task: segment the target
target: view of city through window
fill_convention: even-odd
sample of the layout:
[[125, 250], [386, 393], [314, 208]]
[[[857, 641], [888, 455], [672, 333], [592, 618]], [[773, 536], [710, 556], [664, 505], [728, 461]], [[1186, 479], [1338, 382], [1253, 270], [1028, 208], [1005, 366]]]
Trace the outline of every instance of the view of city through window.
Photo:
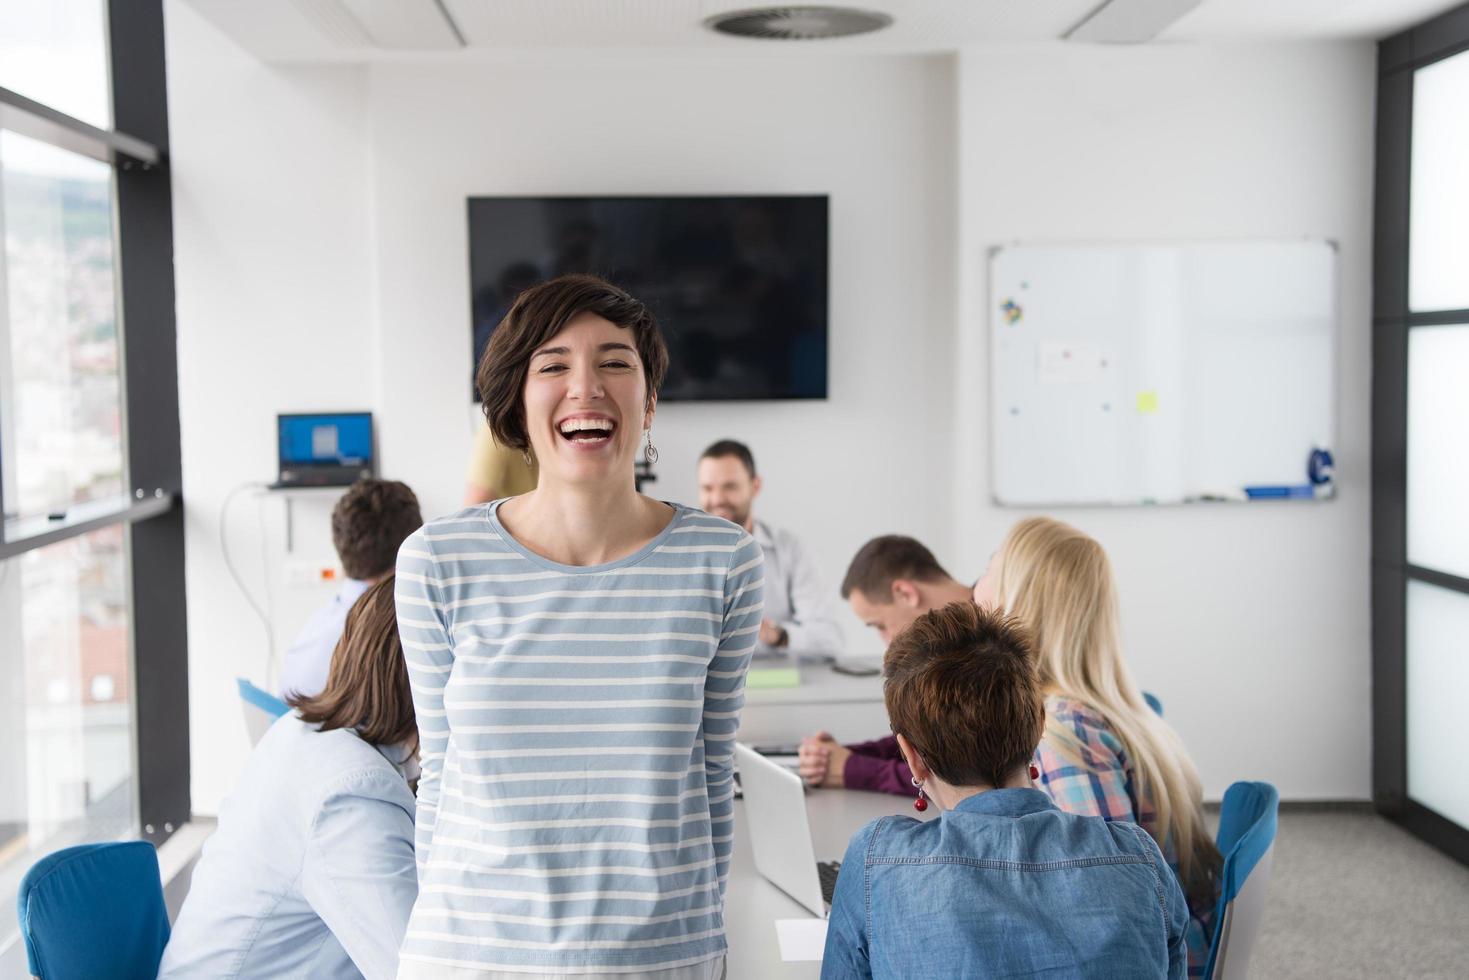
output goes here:
[[[0, 131], [0, 472], [6, 521], [62, 522], [95, 502], [122, 502], [127, 494], [113, 166], [10, 131]], [[0, 897], [13, 896], [24, 871], [43, 854], [80, 842], [135, 837], [139, 829], [135, 771], [128, 526], [118, 523], [0, 560], [0, 731], [8, 748], [0, 773]], [[53, 4], [7, 4], [0, 16], [0, 84], [97, 125], [110, 125], [102, 0], [68, 0]], [[0, 926], [0, 949], [16, 937], [14, 918]]]

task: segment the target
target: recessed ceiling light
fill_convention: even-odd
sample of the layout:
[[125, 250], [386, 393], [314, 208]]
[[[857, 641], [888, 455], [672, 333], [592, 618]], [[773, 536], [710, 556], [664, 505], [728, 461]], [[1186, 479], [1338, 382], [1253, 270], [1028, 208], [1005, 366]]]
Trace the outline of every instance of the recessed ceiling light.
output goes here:
[[873, 32], [891, 26], [892, 18], [886, 14], [841, 7], [804, 5], [800, 6], [782, 6], [735, 11], [714, 16], [705, 21], [706, 26], [721, 33], [746, 38], [768, 40], [810, 40], [843, 37]]

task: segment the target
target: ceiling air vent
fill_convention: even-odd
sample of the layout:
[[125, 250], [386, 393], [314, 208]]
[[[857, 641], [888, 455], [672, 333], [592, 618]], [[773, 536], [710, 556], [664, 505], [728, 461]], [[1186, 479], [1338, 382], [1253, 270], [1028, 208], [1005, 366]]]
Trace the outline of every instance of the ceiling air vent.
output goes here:
[[709, 18], [705, 23], [713, 30], [738, 37], [769, 40], [807, 40], [843, 37], [867, 33], [882, 29], [892, 24], [892, 18], [885, 14], [832, 6], [780, 6], [730, 12]]

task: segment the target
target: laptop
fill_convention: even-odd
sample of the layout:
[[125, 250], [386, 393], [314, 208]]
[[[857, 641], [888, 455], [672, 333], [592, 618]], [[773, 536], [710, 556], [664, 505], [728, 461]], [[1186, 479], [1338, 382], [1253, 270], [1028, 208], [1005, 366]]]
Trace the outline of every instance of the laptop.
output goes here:
[[804, 784], [797, 773], [763, 756], [743, 744], [736, 743], [735, 752], [755, 866], [762, 876], [817, 916], [825, 917], [829, 911], [841, 862], [817, 862], [807, 817]]
[[271, 488], [346, 486], [374, 475], [372, 418], [370, 412], [278, 415], [278, 480]]

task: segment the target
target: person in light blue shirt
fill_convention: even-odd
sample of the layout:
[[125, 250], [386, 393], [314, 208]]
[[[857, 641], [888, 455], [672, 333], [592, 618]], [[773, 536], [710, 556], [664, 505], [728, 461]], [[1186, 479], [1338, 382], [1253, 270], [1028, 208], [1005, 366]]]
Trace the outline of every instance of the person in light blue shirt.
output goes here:
[[964, 601], [924, 614], [893, 640], [885, 657], [885, 699], [894, 732], [917, 789], [916, 809], [939, 808], [938, 818], [924, 823], [909, 817], [885, 817], [861, 829], [848, 848], [834, 893], [822, 969], [823, 980], [856, 978], [975, 977], [1185, 978], [1187, 971], [1186, 929], [1190, 912], [1179, 884], [1153, 839], [1137, 825], [1061, 812], [1034, 784], [1030, 762], [1045, 725], [1044, 699], [1028, 637], [1017, 623]]
[[734, 833], [733, 753], [748, 665], [761, 623], [763, 564], [759, 546], [744, 529], [711, 515], [637, 493], [634, 460], [650, 443], [657, 391], [669, 357], [652, 313], [634, 297], [595, 276], [569, 275], [527, 289], [495, 331], [479, 368], [481, 400], [497, 443], [539, 460], [536, 489], [435, 520], [403, 543], [397, 567], [399, 621], [422, 741], [417, 827], [419, 890], [401, 953], [400, 980], [491, 980], [530, 976], [575, 980], [717, 980], [726, 974], [724, 904]]
[[417, 741], [414, 710], [394, 613], [394, 578], [390, 576], [367, 590], [349, 612], [324, 691], [314, 698], [291, 698], [294, 709], [275, 723], [255, 749], [236, 788], [221, 807], [218, 829], [207, 841], [162, 960], [159, 978], [391, 978], [398, 969], [398, 952], [418, 889], [413, 846]]
[[325, 689], [330, 661], [342, 633], [349, 609], [368, 588], [393, 572], [398, 548], [407, 536], [424, 524], [414, 491], [402, 482], [363, 478], [352, 485], [336, 503], [331, 516], [332, 538], [346, 577], [334, 598], [311, 616], [285, 653], [280, 684], [280, 696], [314, 697]]

